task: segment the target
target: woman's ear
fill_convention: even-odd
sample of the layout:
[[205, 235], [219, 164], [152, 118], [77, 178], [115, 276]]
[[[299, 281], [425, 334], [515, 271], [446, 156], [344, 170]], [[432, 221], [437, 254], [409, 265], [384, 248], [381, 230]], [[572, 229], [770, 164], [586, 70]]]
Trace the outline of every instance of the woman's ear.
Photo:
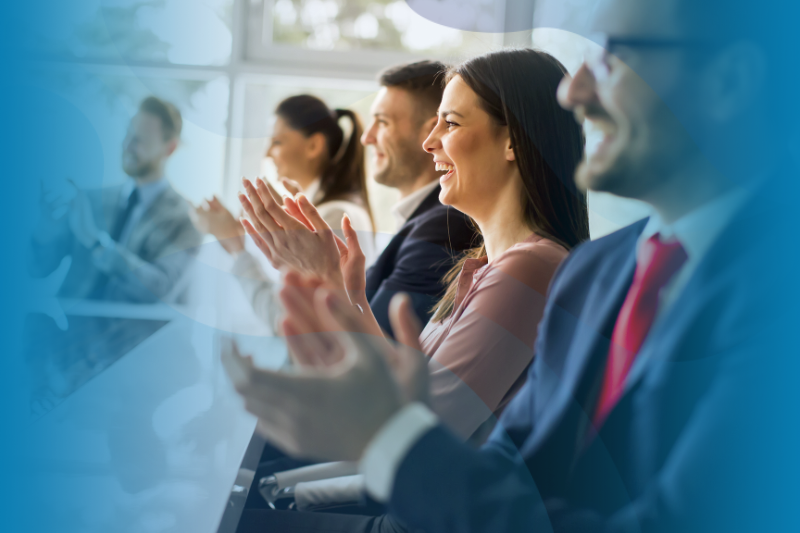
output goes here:
[[509, 137], [506, 142], [505, 151], [505, 156], [507, 161], [514, 161], [516, 160], [516, 156], [511, 142], [510, 137]]
[[306, 139], [306, 157], [310, 160], [315, 160], [320, 158], [327, 152], [327, 145], [324, 133], [318, 132], [313, 134]]

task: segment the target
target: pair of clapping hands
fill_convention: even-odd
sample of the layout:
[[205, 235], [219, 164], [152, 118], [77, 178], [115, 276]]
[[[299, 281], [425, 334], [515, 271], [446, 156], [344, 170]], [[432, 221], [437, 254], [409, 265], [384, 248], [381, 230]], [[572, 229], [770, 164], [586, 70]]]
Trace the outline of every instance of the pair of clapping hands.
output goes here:
[[338, 238], [305, 196], [287, 197], [282, 202], [274, 189], [262, 180], [244, 180], [245, 193], [239, 197], [248, 218], [242, 220], [242, 225], [271, 263], [284, 272], [284, 285], [279, 295], [286, 311], [282, 326], [295, 366], [290, 370], [272, 371], [255, 367], [251, 358], [240, 354], [233, 341], [223, 351], [223, 362], [238, 392], [244, 397], [246, 409], [258, 417], [259, 431], [288, 454], [322, 460], [357, 460], [380, 427], [407, 402], [428, 400], [427, 358], [421, 353], [418, 338], [421, 329], [408, 296], [397, 295], [390, 305], [390, 319], [399, 344], [387, 340], [374, 318], [364, 296], [364, 258], [355, 232], [345, 216], [342, 226], [346, 242]]

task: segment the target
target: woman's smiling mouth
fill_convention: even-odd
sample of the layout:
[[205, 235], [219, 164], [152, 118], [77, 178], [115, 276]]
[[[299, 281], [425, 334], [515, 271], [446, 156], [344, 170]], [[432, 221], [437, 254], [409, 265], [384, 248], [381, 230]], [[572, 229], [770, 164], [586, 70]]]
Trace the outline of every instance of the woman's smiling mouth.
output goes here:
[[450, 178], [454, 174], [455, 168], [454, 166], [448, 163], [440, 162], [435, 162], [435, 170], [445, 172], [447, 173], [440, 177], [440, 183], [442, 183]]

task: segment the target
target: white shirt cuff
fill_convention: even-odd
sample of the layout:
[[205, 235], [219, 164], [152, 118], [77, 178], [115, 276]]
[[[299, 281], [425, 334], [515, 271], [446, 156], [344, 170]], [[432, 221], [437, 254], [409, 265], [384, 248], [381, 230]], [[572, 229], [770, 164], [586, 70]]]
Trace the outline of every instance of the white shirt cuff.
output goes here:
[[362, 457], [359, 467], [360, 472], [364, 475], [365, 487], [368, 494], [377, 501], [384, 502], [389, 500], [397, 470], [408, 452], [419, 439], [439, 422], [435, 414], [422, 403], [411, 403], [402, 409], [387, 422], [373, 438], [367, 447]]

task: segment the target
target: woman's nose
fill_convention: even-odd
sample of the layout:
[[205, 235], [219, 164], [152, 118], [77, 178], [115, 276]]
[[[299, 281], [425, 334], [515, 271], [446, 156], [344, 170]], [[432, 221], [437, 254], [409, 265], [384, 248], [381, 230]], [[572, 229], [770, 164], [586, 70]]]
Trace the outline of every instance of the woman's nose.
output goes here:
[[423, 148], [426, 152], [431, 153], [441, 147], [440, 121], [436, 121], [438, 122], [431, 132], [422, 145]]

